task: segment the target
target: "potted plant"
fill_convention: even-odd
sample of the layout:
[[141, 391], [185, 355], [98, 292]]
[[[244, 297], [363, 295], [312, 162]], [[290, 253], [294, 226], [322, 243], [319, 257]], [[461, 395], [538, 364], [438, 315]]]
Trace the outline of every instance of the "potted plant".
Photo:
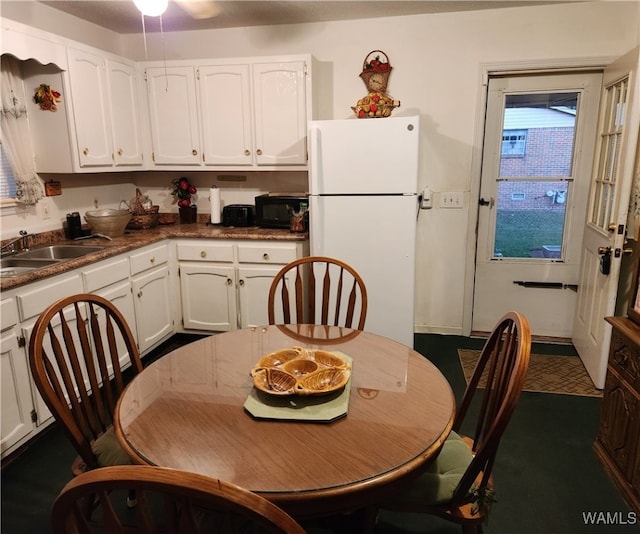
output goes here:
[[181, 223], [195, 223], [197, 220], [197, 207], [194, 202], [193, 195], [197, 192], [197, 188], [191, 184], [186, 177], [181, 177], [172, 180], [172, 195], [174, 196], [178, 206], [179, 214]]

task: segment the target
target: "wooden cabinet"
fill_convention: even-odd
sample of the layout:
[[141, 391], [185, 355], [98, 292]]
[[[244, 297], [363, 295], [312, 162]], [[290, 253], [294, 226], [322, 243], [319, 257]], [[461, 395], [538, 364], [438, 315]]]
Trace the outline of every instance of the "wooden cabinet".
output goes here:
[[140, 353], [144, 352], [163, 340], [173, 333], [173, 323], [170, 283], [170, 278], [168, 245], [164, 244], [157, 246], [151, 246], [134, 253], [130, 257], [132, 292], [133, 290], [138, 343]]
[[138, 88], [135, 64], [124, 60], [112, 59], [98, 53], [68, 47], [69, 72], [71, 103], [78, 164], [80, 169], [101, 170], [109, 170], [117, 166], [142, 166], [142, 150], [137, 92]]
[[602, 403], [600, 421], [596, 441], [594, 446], [596, 453], [631, 506], [640, 512], [640, 327], [629, 319], [621, 317], [610, 317], [606, 319], [613, 327], [605, 386]]
[[302, 59], [298, 58], [248, 58], [240, 60], [190, 61], [172, 61], [166, 65], [153, 62], [145, 65], [145, 74], [154, 167], [194, 166], [221, 169], [268, 169], [287, 168], [304, 169], [307, 163], [306, 142], [307, 121], [312, 118], [311, 107], [311, 58]]
[[258, 241], [218, 242], [189, 240], [177, 242], [183, 321], [184, 330], [224, 331], [268, 324], [267, 312], [268, 292], [273, 277], [283, 265], [308, 253], [307, 243], [281, 243], [269, 241]]

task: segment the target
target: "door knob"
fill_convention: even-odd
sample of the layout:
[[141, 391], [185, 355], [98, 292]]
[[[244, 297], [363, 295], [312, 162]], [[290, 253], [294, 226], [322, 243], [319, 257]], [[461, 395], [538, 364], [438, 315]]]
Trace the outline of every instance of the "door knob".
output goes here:
[[490, 200], [485, 200], [484, 198], [480, 198], [479, 201], [479, 205], [482, 206], [488, 206], [493, 207], [494, 203], [494, 199], [492, 198], [488, 199]]

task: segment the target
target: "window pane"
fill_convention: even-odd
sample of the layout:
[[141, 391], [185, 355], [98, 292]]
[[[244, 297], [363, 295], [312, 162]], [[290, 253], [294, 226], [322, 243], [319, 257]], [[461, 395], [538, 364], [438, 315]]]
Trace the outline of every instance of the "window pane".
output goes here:
[[578, 103], [578, 93], [534, 93], [526, 94], [506, 95], [503, 128], [503, 139], [500, 169], [500, 177], [570, 177], [574, 146], [575, 123]]
[[498, 185], [494, 257], [499, 258], [561, 258], [565, 219], [565, 212], [569, 183], [562, 181], [558, 182], [542, 181], [500, 181]]

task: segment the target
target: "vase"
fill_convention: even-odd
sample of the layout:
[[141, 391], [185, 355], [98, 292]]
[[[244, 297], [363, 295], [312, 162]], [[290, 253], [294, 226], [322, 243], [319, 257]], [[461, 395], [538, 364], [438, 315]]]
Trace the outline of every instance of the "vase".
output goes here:
[[192, 205], [188, 207], [179, 207], [179, 215], [181, 224], [186, 224], [195, 223], [197, 220], [197, 205]]

